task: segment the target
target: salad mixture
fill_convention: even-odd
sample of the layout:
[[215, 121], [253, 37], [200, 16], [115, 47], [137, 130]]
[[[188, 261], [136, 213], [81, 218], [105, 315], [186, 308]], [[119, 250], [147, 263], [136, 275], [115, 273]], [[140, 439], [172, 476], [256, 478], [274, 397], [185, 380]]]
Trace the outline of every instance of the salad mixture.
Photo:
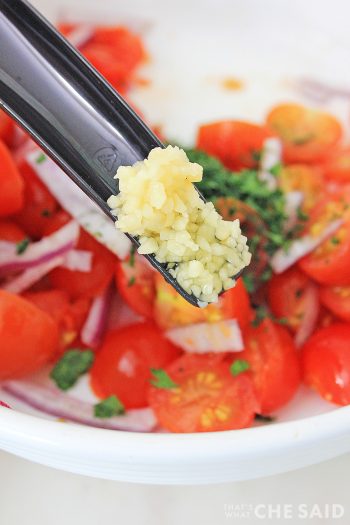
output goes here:
[[[124, 234], [116, 231], [113, 224], [3, 112], [0, 116], [0, 378], [2, 391], [34, 408], [58, 418], [103, 428], [142, 431], [198, 432], [237, 429], [251, 426], [255, 420], [272, 421], [274, 414], [293, 398], [302, 381], [328, 401], [342, 406], [350, 403], [350, 146], [345, 143], [341, 125], [332, 115], [291, 102], [273, 107], [260, 125], [234, 120], [204, 123], [198, 130], [194, 149], [186, 149], [188, 159], [203, 166], [203, 178], [195, 183], [202, 194], [228, 222], [240, 220], [243, 234], [247, 237], [252, 262], [235, 285], [204, 309], [190, 305], [133, 249]], [[64, 25], [60, 29], [126, 99], [130, 86], [140, 81], [136, 69], [148, 57], [141, 39], [124, 27], [95, 27]], [[82, 401], [76, 390], [88, 384], [94, 393], [95, 402]], [[9, 409], [1, 401], [0, 411]]]

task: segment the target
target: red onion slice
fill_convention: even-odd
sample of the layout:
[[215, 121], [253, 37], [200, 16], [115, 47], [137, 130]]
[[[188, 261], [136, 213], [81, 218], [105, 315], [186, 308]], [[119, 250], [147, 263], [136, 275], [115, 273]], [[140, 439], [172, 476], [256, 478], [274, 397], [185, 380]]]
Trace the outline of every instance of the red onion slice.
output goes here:
[[48, 415], [84, 425], [113, 430], [119, 430], [139, 432], [150, 432], [156, 427], [156, 421], [153, 412], [150, 408], [129, 410], [124, 415], [103, 419], [96, 418], [93, 414], [93, 405], [89, 403], [71, 397], [54, 388], [45, 387], [26, 381], [9, 380], [2, 384], [2, 389], [13, 397], [31, 407]]
[[319, 236], [315, 237], [307, 235], [293, 241], [287, 251], [280, 249], [275, 252], [270, 261], [272, 269], [278, 274], [283, 272], [290, 267], [297, 261], [306, 255], [310, 253], [329, 237], [337, 231], [344, 221], [341, 218], [330, 223]]
[[296, 332], [294, 340], [297, 348], [301, 347], [303, 344], [310, 336], [313, 332], [316, 326], [320, 307], [318, 289], [314, 283], [309, 284], [304, 293], [304, 315], [300, 326], [297, 332]]
[[37, 242], [29, 244], [24, 253], [18, 254], [16, 243], [5, 241], [0, 241], [0, 273], [12, 272], [30, 268], [49, 261], [55, 257], [64, 255], [73, 248], [77, 241], [79, 234], [79, 226], [74, 220], [67, 224], [49, 236], [45, 237], [41, 240]]
[[210, 323], [199, 323], [170, 329], [165, 332], [165, 336], [176, 345], [191, 353], [226, 352], [238, 352], [243, 350], [244, 346], [241, 331], [238, 322], [234, 319]]
[[61, 169], [38, 148], [26, 156], [27, 161], [41, 181], [44, 183], [60, 204], [66, 211], [76, 219], [78, 223], [98, 241], [123, 260], [129, 253], [131, 244], [128, 238], [121, 232], [116, 229], [112, 220], [108, 218], [94, 202], [87, 196], [83, 192], [73, 181], [69, 179]]
[[20, 275], [7, 282], [3, 284], [1, 288], [9, 292], [16, 293], [22, 293], [33, 285], [55, 268], [62, 265], [65, 259], [64, 255], [59, 255], [47, 261], [42, 263], [38, 263], [36, 266], [23, 271]]
[[64, 261], [62, 265], [63, 267], [72, 271], [90, 272], [92, 267], [92, 259], [93, 255], [92, 252], [81, 250], [73, 249], [68, 252], [65, 256]]
[[4, 402], [0, 400], [0, 407], [10, 408], [11, 407]]
[[86, 320], [82, 328], [80, 336], [83, 343], [89, 347], [96, 348], [100, 343], [105, 329], [107, 325], [109, 309], [111, 302], [111, 289], [109, 286], [103, 293], [95, 298], [92, 303]]

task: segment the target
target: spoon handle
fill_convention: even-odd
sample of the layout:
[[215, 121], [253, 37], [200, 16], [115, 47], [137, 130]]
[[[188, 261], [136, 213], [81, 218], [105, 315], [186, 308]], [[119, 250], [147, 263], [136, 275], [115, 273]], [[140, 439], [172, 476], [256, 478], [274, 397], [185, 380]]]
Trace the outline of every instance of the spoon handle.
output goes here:
[[126, 103], [83, 57], [30, 5], [22, 0], [0, 0], [0, 106], [31, 134], [34, 139], [89, 196], [110, 216], [110, 212], [106, 202], [107, 198], [116, 191], [116, 181], [112, 179], [120, 165], [129, 165], [148, 156], [149, 150], [162, 144]]

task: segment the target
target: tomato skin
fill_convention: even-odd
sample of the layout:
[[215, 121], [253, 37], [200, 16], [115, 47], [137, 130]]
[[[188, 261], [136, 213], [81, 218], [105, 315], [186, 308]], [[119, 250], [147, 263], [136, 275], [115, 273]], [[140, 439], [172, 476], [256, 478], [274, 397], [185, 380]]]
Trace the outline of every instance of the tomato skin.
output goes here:
[[[111, 282], [115, 267], [116, 258], [112, 253], [99, 243], [90, 235], [81, 229], [76, 249], [92, 252], [93, 255], [91, 272], [74, 271], [59, 267], [51, 271], [49, 275], [51, 284], [55, 288], [65, 291], [73, 299], [83, 298], [88, 299], [99, 295]], [[63, 226], [68, 223], [71, 219], [70, 215], [64, 211], [61, 210], [53, 215], [47, 223], [44, 231], [44, 235], [49, 235]]]
[[232, 170], [238, 170], [244, 168], [254, 168], [258, 166], [258, 161], [255, 155], [261, 151], [264, 142], [271, 134], [267, 129], [261, 126], [241, 121], [220, 121], [200, 126], [198, 131], [196, 143], [197, 148], [207, 153], [216, 157], [228, 168]]
[[1, 188], [0, 197], [0, 218], [17, 212], [24, 206], [24, 186], [23, 179], [17, 168], [9, 150], [5, 144], [0, 139], [0, 184]]
[[250, 369], [248, 373], [252, 378], [256, 391], [258, 400], [261, 406], [261, 413], [268, 414], [280, 408], [290, 401], [294, 395], [300, 383], [300, 369], [298, 356], [292, 338], [286, 329], [268, 319], [264, 319], [258, 327], [249, 327], [244, 334], [244, 339], [245, 349], [237, 355], [239, 359], [247, 360], [250, 365]]
[[286, 163], [305, 163], [318, 161], [326, 157], [329, 152], [340, 140], [342, 133], [342, 129], [340, 123], [332, 115], [297, 104], [281, 104], [273, 108], [269, 113], [266, 120], [268, 128], [275, 134], [280, 137], [283, 143], [283, 156]]
[[71, 301], [68, 294], [65, 291], [54, 289], [49, 290], [25, 292], [22, 296], [43, 311], [50, 315], [57, 324], [59, 329], [59, 342], [57, 351], [60, 353], [74, 342], [78, 336], [89, 310], [90, 300], [79, 299], [75, 301]]
[[0, 139], [5, 142], [7, 146], [11, 147], [14, 131], [14, 121], [2, 110], [0, 110]]
[[58, 204], [56, 200], [49, 191], [36, 175], [34, 171], [23, 158], [19, 163], [18, 167], [24, 181], [24, 205], [19, 213], [14, 216], [15, 221], [32, 239], [39, 239], [41, 238], [50, 218], [58, 209]]
[[25, 233], [18, 225], [13, 222], [9, 220], [0, 220], [0, 240], [3, 240], [13, 242], [18, 242], [27, 237]]
[[350, 354], [349, 350], [350, 332], [350, 324], [344, 323], [336, 323], [319, 330], [306, 342], [302, 349], [301, 359], [303, 376], [304, 382], [319, 393], [325, 400], [341, 405], [345, 405], [350, 404]]
[[115, 276], [116, 286], [122, 297], [129, 306], [138, 314], [146, 318], [153, 318], [153, 308], [155, 296], [154, 271], [142, 257], [136, 253], [125, 261], [117, 261]]
[[162, 368], [175, 359], [180, 355], [180, 350], [167, 340], [156, 326], [149, 322], [145, 322], [127, 326], [123, 328], [110, 331], [106, 336], [104, 341], [96, 356], [90, 377], [92, 388], [98, 397], [104, 398], [114, 394], [119, 398], [126, 408], [139, 408], [147, 406], [147, 395], [149, 383], [151, 376], [150, 368]]
[[322, 304], [327, 308], [336, 316], [345, 321], [350, 322], [350, 286], [325, 286], [320, 288], [320, 299]]
[[330, 154], [325, 161], [323, 166], [326, 178], [330, 180], [341, 184], [346, 183], [350, 183], [350, 148], [344, 148], [342, 149], [337, 149]]
[[295, 266], [278, 275], [274, 275], [267, 285], [267, 291], [268, 301], [271, 311], [277, 319], [286, 319], [286, 323], [292, 332], [297, 332], [301, 325], [305, 314], [305, 309], [307, 306], [305, 303], [305, 297], [308, 287], [315, 286], [306, 275]]
[[301, 164], [290, 164], [282, 168], [279, 177], [279, 183], [281, 188], [284, 192], [297, 191], [301, 191], [303, 194], [303, 199], [302, 208], [305, 213], [309, 212], [324, 193], [325, 189], [323, 172], [322, 168], [313, 165]]
[[58, 342], [58, 332], [57, 325], [50, 316], [36, 307], [28, 301], [19, 296], [0, 290], [0, 380], [20, 377], [36, 371], [49, 361], [56, 351]]
[[259, 409], [251, 379], [245, 374], [241, 374], [235, 377], [230, 373], [228, 364], [206, 356], [186, 354], [165, 368], [167, 373], [177, 386], [173, 389], [165, 389], [151, 386], [149, 393], [149, 403], [155, 414], [160, 425], [171, 432], [182, 433], [229, 430], [248, 427], [252, 424], [255, 414]]
[[166, 329], [201, 322], [215, 322], [226, 319], [236, 318], [241, 328], [246, 326], [253, 316], [248, 294], [245, 288], [242, 280], [238, 280], [236, 286], [221, 295], [218, 302], [210, 304], [205, 308], [198, 308], [193, 306], [184, 299], [175, 291], [171, 285], [166, 282], [162, 276], [157, 273], [154, 275], [156, 294], [154, 305], [154, 318], [159, 326], [163, 329]]

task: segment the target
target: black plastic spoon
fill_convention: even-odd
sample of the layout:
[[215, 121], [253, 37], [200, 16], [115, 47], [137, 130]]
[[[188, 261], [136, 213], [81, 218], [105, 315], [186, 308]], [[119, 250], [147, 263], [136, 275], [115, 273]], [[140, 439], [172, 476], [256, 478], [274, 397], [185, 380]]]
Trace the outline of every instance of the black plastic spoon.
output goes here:
[[[114, 217], [106, 202], [109, 197], [117, 192], [116, 182], [113, 178], [119, 166], [133, 164], [137, 161], [145, 159], [154, 147], [163, 147], [161, 142], [107, 82], [33, 7], [23, 0], [0, 0], [0, 106], [15, 119], [82, 190], [114, 221]], [[147, 259], [188, 302], [198, 306], [198, 298], [187, 293], [159, 262], [151, 255], [146, 255]], [[128, 236], [138, 246], [137, 238]]]

